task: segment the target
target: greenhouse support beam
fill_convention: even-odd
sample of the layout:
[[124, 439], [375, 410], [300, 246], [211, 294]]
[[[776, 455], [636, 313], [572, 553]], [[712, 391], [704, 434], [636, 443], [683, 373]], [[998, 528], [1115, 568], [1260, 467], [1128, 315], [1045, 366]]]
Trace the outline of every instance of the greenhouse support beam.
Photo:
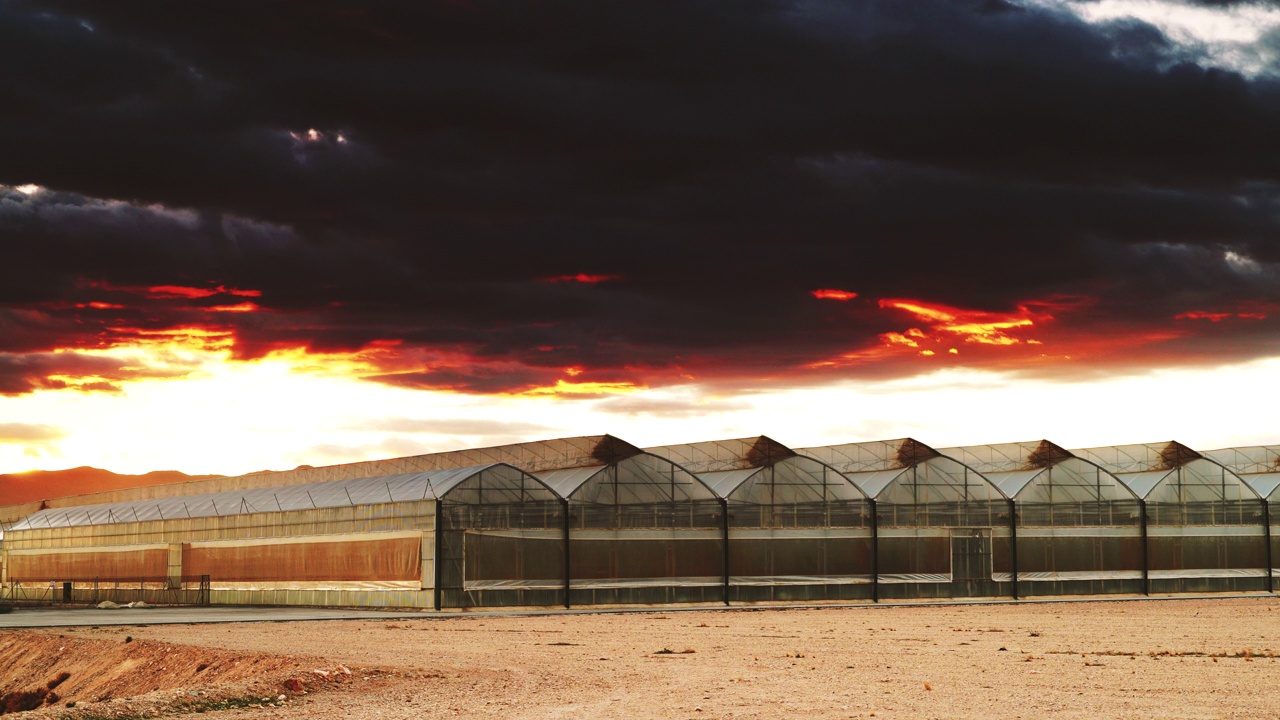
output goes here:
[[723, 568], [723, 601], [726, 606], [730, 605], [730, 569], [729, 546], [729, 520], [727, 499], [720, 497], [722, 520], [722, 546]]
[[1262, 513], [1264, 529], [1265, 552], [1266, 568], [1266, 588], [1268, 593], [1274, 593], [1273, 564], [1273, 557], [1269, 503], [1268, 498], [1262, 498]]
[[443, 505], [438, 499], [435, 503], [435, 549], [433, 601], [434, 609], [439, 612], [442, 608], [443, 553]]
[[564, 578], [563, 582], [564, 606], [567, 610], [571, 605], [570, 593], [571, 589], [571, 559], [570, 528], [571, 518], [569, 500], [563, 499], [563, 554]]
[[873, 499], [869, 499], [871, 514], [871, 585], [872, 601], [878, 603], [880, 598], [879, 595], [879, 584], [878, 577], [879, 573], [878, 512], [877, 502]]
[[1148, 521], [1147, 509], [1145, 500], [1140, 500], [1140, 520], [1142, 551], [1142, 569], [1143, 595], [1150, 595], [1149, 558]]
[[1016, 504], [1013, 498], [1009, 498], [1010, 530], [1010, 551], [1012, 590], [1012, 596], [1015, 600], [1019, 599], [1019, 590], [1018, 585], [1019, 581], [1018, 564], [1017, 539], [1017, 519]]

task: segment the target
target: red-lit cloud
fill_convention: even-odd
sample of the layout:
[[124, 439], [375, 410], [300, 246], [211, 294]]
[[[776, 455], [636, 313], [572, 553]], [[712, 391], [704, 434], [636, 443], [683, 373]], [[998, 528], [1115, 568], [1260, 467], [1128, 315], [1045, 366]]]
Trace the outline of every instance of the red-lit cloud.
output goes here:
[[892, 342], [914, 347], [919, 344], [910, 337], [940, 339], [945, 341], [995, 345], [1042, 344], [1039, 340], [1025, 336], [1027, 331], [1036, 325], [1052, 321], [1052, 315], [1020, 306], [1013, 313], [999, 313], [962, 309], [949, 306], [902, 299], [882, 299], [878, 303], [881, 308], [902, 311], [927, 325], [930, 332], [929, 336], [916, 328], [908, 329], [905, 334], [890, 333]]
[[579, 274], [553, 276], [540, 278], [540, 282], [551, 283], [567, 283], [596, 284], [606, 282], [617, 281], [622, 279], [622, 275], [610, 274], [594, 274], [578, 273]]
[[1187, 311], [1174, 316], [1175, 320], [1207, 320], [1215, 323], [1234, 318], [1252, 320], [1264, 320], [1269, 316], [1265, 313], [1259, 312], [1219, 312], [1197, 311]]
[[848, 301], [858, 297], [859, 293], [836, 289], [818, 289], [813, 291], [809, 294], [818, 299], [841, 301]]

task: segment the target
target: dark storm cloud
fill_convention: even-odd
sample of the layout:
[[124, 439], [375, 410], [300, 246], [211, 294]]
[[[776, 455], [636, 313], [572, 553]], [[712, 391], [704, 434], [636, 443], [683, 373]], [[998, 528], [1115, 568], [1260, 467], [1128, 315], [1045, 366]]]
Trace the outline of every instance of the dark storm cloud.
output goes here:
[[[862, 352], [922, 322], [879, 306], [885, 297], [1005, 314], [1038, 300], [1060, 309], [1036, 315], [1034, 353], [1107, 364], [1120, 355], [1077, 345], [1112, 332], [1132, 362], [1220, 361], [1275, 354], [1280, 336], [1280, 85], [1208, 66], [1150, 26], [1132, 20], [1089, 26], [1064, 13], [993, 2], [919, 2], [664, 2], [220, 4], [0, 2], [0, 183], [49, 188], [0, 194], [0, 324], [0, 352], [15, 354], [128, 343], [131, 333], [200, 326], [227, 333], [239, 358], [287, 346], [342, 353], [380, 348], [371, 378], [399, 385], [494, 393], [571, 382], [677, 382], [718, 376], [796, 383], [816, 361]], [[925, 360], [871, 355], [814, 372], [881, 375], [921, 371]], [[1009, 367], [1030, 347], [974, 346], [945, 361]], [[166, 297], [146, 289], [166, 285], [200, 289], [204, 297]], [[817, 300], [817, 287], [857, 292], [849, 303]], [[1174, 319], [1192, 311], [1233, 315], [1214, 323]], [[607, 282], [544, 282], [580, 276], [609, 277]]]

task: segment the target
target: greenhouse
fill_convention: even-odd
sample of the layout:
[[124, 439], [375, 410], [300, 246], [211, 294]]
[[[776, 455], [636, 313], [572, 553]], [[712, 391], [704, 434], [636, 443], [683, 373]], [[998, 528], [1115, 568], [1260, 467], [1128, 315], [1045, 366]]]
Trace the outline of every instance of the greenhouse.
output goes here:
[[[1280, 500], [1280, 446], [1253, 446], [1210, 451], [1200, 453], [1205, 457], [1223, 465], [1246, 481], [1266, 501], [1263, 507], [1270, 541], [1268, 563], [1272, 568], [1270, 576], [1274, 578], [1277, 565], [1280, 561], [1280, 527], [1276, 527], [1280, 514], [1272, 512], [1272, 505]], [[1273, 578], [1269, 589], [1274, 590]]]
[[980, 473], [918, 441], [906, 439], [796, 449], [801, 454], [813, 457], [839, 470], [875, 502], [876, 517], [873, 555], [877, 598], [1011, 596], [1017, 588], [1011, 580], [1013, 546], [1010, 541], [1013, 518], [1010, 500]]
[[868, 599], [872, 596], [871, 583], [872, 506], [864, 494], [838, 471], [814, 459], [806, 457], [766, 437], [759, 437], [648, 448], [649, 452], [669, 459], [695, 474], [724, 500], [727, 511], [723, 530], [728, 549], [727, 598], [735, 602]]
[[793, 449], [764, 436], [642, 449], [606, 434], [115, 490], [0, 507], [0, 600], [36, 602], [146, 602], [430, 608], [818, 601], [1272, 590], [1279, 553], [1269, 503], [1280, 496], [1280, 446], [1233, 448], [1200, 453], [1174, 442], [1068, 451], [1046, 440], [936, 449], [911, 438]]
[[[535, 477], [505, 463], [256, 489], [41, 510], [14, 525], [6, 534], [7, 581], [12, 591], [56, 590], [62, 599], [90, 600], [109, 589], [112, 597], [167, 602], [199, 590], [213, 603], [423, 607], [557, 603], [563, 598], [563, 503]], [[464, 583], [456, 575], [464, 565], [474, 584], [467, 592], [456, 592]], [[443, 564], [434, 562], [444, 547], [464, 552], [455, 562], [446, 551]]]
[[1228, 468], [1179, 443], [1163, 442], [1072, 450], [1073, 454], [1094, 462], [1115, 475], [1144, 500], [1147, 532], [1147, 573], [1151, 593], [1269, 590], [1269, 529], [1264, 522], [1265, 503], [1257, 492]]
[[[562, 581], [561, 599], [565, 605], [723, 601], [724, 546], [719, 533], [721, 507], [714, 493], [694, 476], [666, 460], [609, 435], [539, 441], [313, 469], [305, 473], [341, 474], [434, 469], [502, 461], [532, 474], [557, 494], [568, 510], [560, 537], [569, 572]], [[459, 542], [478, 542], [472, 532], [445, 534], [441, 554], [445, 567], [442, 583], [445, 598], [512, 583], [475, 574]], [[542, 586], [541, 573], [520, 580]]]
[[1144, 592], [1145, 566], [1141, 499], [1118, 478], [1092, 462], [1079, 457], [1046, 440], [949, 448], [938, 450], [980, 472], [1014, 500], [1017, 518], [1016, 533], [1016, 569], [1020, 596]]
[[522, 452], [532, 450], [543, 457], [529, 463], [529, 470], [567, 501], [568, 519], [570, 605], [724, 601], [725, 547], [721, 536], [722, 508], [718, 497], [693, 474], [666, 459], [607, 435], [520, 445]]

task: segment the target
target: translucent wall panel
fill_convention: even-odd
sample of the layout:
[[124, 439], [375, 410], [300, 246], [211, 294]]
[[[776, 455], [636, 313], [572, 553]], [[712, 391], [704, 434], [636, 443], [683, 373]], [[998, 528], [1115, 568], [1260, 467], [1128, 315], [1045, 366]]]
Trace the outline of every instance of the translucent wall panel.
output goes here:
[[875, 500], [877, 523], [877, 583], [881, 598], [1010, 595], [1011, 589], [998, 580], [1011, 572], [1009, 540], [1011, 517], [1008, 499], [981, 474], [913, 439], [898, 440], [799, 449], [799, 453], [826, 461], [850, 478], [863, 492]]
[[1280, 446], [1256, 446], [1252, 447], [1230, 448], [1201, 453], [1207, 458], [1224, 465], [1239, 476], [1269, 504], [1272, 575], [1276, 574], [1276, 569], [1280, 564], [1280, 512], [1276, 509], [1280, 500]]
[[508, 465], [500, 465], [474, 475], [451, 489], [441, 500], [440, 572], [441, 605], [445, 607], [564, 605], [565, 570], [564, 505], [557, 495], [535, 478]]
[[1014, 498], [1017, 518], [1017, 572], [1020, 595], [1086, 594], [1142, 591], [1144, 559], [1140, 500], [1123, 482], [1099, 466], [1077, 457], [1047, 440], [948, 448], [939, 451], [980, 471], [1007, 495]]
[[996, 576], [1010, 573], [1009, 536], [1010, 511], [1007, 500], [984, 478], [955, 461], [945, 458], [937, 458], [915, 465], [901, 473], [877, 495], [881, 596], [992, 596], [1009, 594], [1010, 590], [996, 585]]
[[721, 503], [711, 490], [690, 473], [655, 455], [640, 454], [598, 469], [569, 495], [571, 604], [600, 604], [722, 601], [724, 569], [723, 521]]
[[1038, 472], [1016, 495], [1018, 518], [1018, 570], [1021, 592], [1028, 595], [1062, 594], [1137, 593], [1143, 590], [1143, 548], [1140, 500], [1121, 482], [1101, 468], [1077, 458], [1067, 458]]
[[1147, 495], [1150, 571], [1153, 591], [1265, 590], [1266, 549], [1262, 521], [1262, 501], [1236, 476], [1221, 466], [1206, 460], [1193, 460], [1174, 469]]
[[845, 600], [869, 598], [871, 594], [872, 554], [871, 503], [844, 475], [808, 457], [791, 457], [753, 471], [729, 472], [740, 476], [732, 488], [728, 488], [730, 597], [732, 601], [795, 600]]
[[1266, 589], [1267, 548], [1262, 501], [1239, 476], [1176, 441], [1073, 451], [1110, 469], [1146, 500], [1148, 575], [1152, 593]]

